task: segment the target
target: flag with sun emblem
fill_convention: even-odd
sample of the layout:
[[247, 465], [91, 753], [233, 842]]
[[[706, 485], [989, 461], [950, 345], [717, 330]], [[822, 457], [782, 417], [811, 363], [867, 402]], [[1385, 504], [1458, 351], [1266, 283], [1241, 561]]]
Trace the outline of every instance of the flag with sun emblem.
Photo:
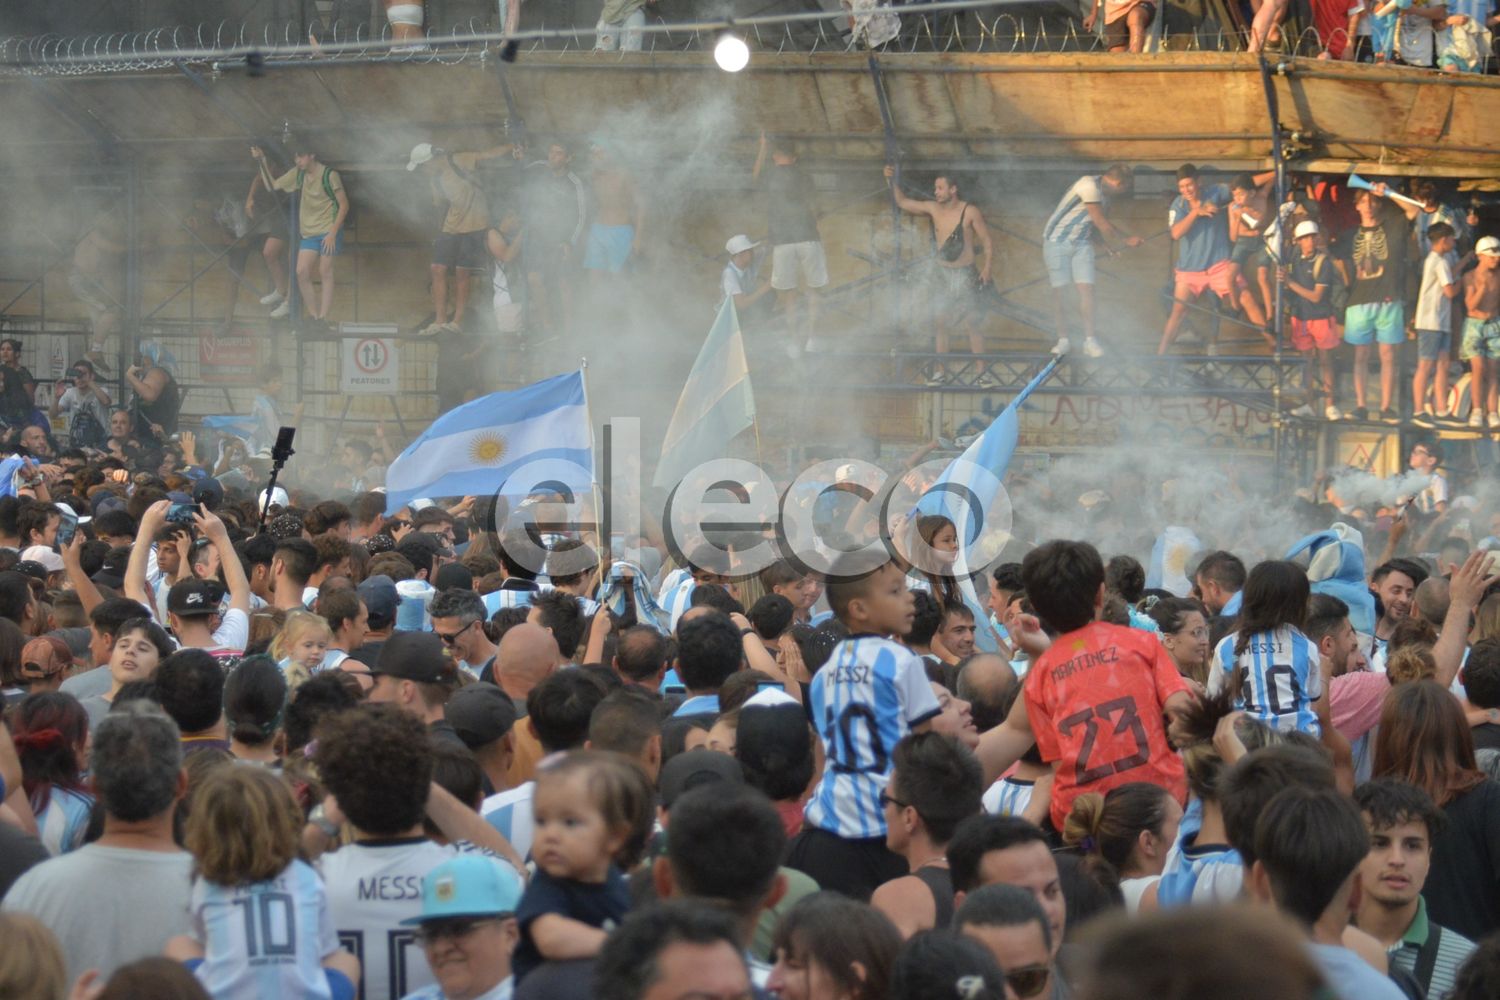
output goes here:
[[[582, 371], [557, 376], [514, 391], [492, 393], [442, 414], [394, 460], [386, 477], [388, 513], [418, 498], [504, 494], [524, 496], [542, 481], [557, 481], [580, 493], [589, 491], [593, 478], [592, 441]], [[527, 475], [511, 483], [515, 473], [528, 465]]]

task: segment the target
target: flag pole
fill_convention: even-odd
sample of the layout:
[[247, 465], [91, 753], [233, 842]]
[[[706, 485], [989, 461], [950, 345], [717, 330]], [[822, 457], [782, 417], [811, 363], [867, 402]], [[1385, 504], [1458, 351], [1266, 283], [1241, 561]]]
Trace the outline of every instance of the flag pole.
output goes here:
[[591, 488], [595, 534], [600, 550], [597, 554], [596, 576], [602, 573], [603, 562], [608, 549], [608, 538], [605, 534], [602, 501], [602, 491], [598, 478], [598, 456], [596, 452], [596, 440], [588, 389], [588, 360], [586, 356], [580, 356], [580, 374], [587, 422], [589, 430], [591, 465]]

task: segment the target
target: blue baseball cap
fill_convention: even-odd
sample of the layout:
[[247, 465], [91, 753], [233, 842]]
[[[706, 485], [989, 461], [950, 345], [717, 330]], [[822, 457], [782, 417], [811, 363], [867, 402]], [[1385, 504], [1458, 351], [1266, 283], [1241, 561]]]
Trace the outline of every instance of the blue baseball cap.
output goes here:
[[478, 854], [463, 854], [436, 866], [423, 880], [423, 907], [419, 916], [400, 921], [406, 926], [453, 918], [510, 915], [514, 913], [520, 901], [523, 889], [520, 878], [510, 866], [492, 857]]

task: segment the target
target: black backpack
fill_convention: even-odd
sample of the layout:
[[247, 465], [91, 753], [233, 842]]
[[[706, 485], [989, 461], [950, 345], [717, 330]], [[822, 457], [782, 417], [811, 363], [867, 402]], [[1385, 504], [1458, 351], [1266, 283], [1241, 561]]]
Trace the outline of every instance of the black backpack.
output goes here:
[[90, 448], [101, 449], [109, 437], [107, 431], [89, 407], [81, 407], [74, 415], [69, 428], [70, 446], [77, 448]]

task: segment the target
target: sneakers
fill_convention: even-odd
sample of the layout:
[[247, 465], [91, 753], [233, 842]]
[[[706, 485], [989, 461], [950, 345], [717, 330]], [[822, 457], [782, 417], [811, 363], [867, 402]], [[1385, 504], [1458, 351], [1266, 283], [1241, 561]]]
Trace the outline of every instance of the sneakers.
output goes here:
[[284, 300], [270, 313], [270, 317], [276, 319], [282, 319], [288, 317], [290, 310], [290, 305], [289, 301]]
[[951, 377], [947, 371], [940, 365], [933, 365], [926, 373], [924, 381], [927, 386], [935, 387], [944, 385], [948, 383]]
[[1071, 349], [1070, 339], [1066, 337], [1061, 337], [1051, 349], [1050, 353], [1054, 355], [1065, 355], [1069, 353]]
[[1000, 384], [997, 379], [987, 371], [980, 373], [974, 382], [974, 387], [987, 389], [996, 387]]
[[1366, 407], [1362, 406], [1356, 406], [1350, 413], [1350, 419], [1359, 422], [1364, 422], [1368, 421], [1368, 412]]
[[278, 305], [285, 300], [285, 296], [281, 293], [273, 289], [269, 294], [262, 296], [259, 300], [260, 304], [264, 306], [273, 306]]
[[1487, 420], [1488, 428], [1492, 430], [1500, 429], [1500, 412], [1492, 412], [1488, 414]]
[[418, 331], [418, 336], [427, 337], [432, 337], [450, 330], [451, 328], [450, 324], [436, 320]]
[[1099, 341], [1093, 337], [1089, 337], [1084, 341], [1083, 350], [1085, 355], [1091, 358], [1098, 358], [1102, 356], [1104, 352], [1103, 348]]
[[1379, 411], [1379, 421], [1389, 424], [1398, 424], [1401, 422], [1399, 413], [1396, 409], [1385, 408]]
[[1324, 411], [1325, 418], [1330, 421], [1338, 421], [1343, 419], [1343, 414], [1335, 405], [1329, 404]]
[[1299, 418], [1310, 419], [1316, 415], [1311, 404], [1304, 404], [1290, 411], [1290, 416]]
[[1471, 428], [1480, 428], [1484, 427], [1484, 416], [1482, 412], [1477, 409], [1471, 411], [1467, 420], [1467, 426]]

